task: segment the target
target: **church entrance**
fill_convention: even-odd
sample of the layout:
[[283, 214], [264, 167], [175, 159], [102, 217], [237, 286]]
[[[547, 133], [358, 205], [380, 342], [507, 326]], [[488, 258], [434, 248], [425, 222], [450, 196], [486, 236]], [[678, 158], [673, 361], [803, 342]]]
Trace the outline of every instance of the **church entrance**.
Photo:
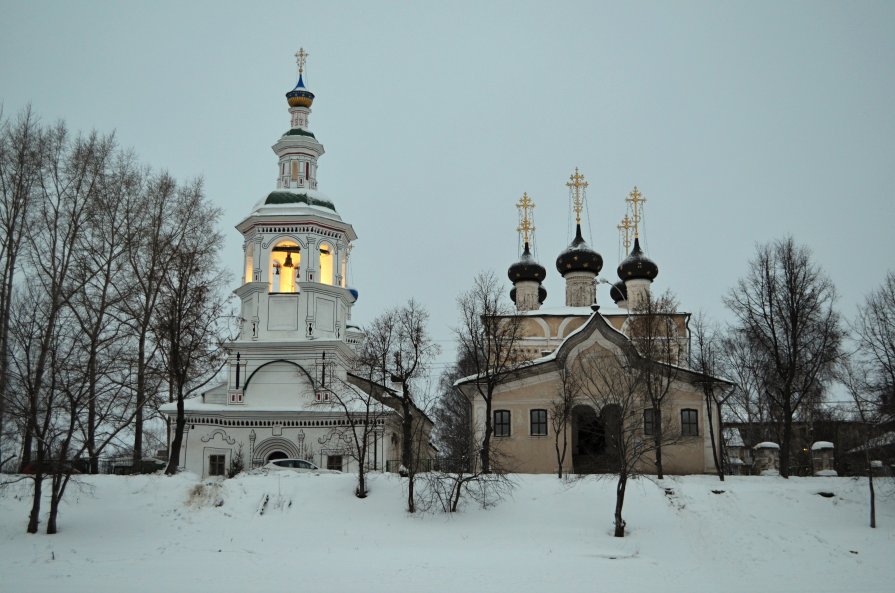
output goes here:
[[285, 452], [276, 450], [278, 451], [274, 451], [268, 455], [267, 460], [268, 463], [275, 460], [282, 459], [287, 459], [288, 455]]
[[595, 473], [602, 473], [612, 471], [617, 453], [616, 447], [611, 436], [619, 427], [620, 418], [616, 406], [606, 406], [598, 415], [592, 406], [578, 405], [572, 409], [572, 453], [573, 471], [580, 474]]

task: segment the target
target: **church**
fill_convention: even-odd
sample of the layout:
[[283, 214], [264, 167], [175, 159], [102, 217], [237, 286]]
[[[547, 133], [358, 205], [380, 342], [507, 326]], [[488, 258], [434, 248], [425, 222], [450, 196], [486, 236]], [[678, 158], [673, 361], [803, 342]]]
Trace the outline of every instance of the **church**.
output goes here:
[[[244, 238], [244, 260], [240, 268], [242, 284], [234, 291], [241, 303], [240, 330], [237, 339], [228, 344], [227, 381], [185, 401], [186, 426], [179, 465], [201, 476], [225, 475], [239, 468], [255, 468], [276, 459], [301, 458], [327, 469], [355, 471], [359, 462], [371, 470], [384, 469], [400, 457], [400, 424], [393, 390], [352, 373], [355, 356], [364, 334], [351, 323], [351, 313], [359, 293], [347, 284], [351, 249], [357, 236], [352, 225], [341, 217], [332, 201], [317, 189], [318, 161], [325, 149], [307, 125], [315, 95], [304, 85], [303, 76], [307, 53], [298, 51], [298, 83], [286, 95], [291, 126], [272, 147], [277, 159], [276, 188], [263, 196], [237, 228]], [[354, 437], [366, 423], [372, 436], [365, 459], [360, 459]], [[419, 413], [422, 428], [418, 437], [426, 448], [432, 421]], [[176, 405], [168, 403], [159, 409], [168, 419], [176, 419]]]
[[[658, 267], [641, 249], [639, 231], [645, 199], [636, 186], [626, 199], [628, 211], [619, 226], [627, 256], [617, 266], [618, 281], [613, 283], [600, 276], [604, 258], [587, 244], [582, 234], [582, 216], [588, 183], [577, 168], [567, 184], [575, 220], [575, 236], [556, 258], [556, 269], [565, 281], [564, 307], [542, 307], [548, 294], [542, 284], [548, 271], [535, 260], [531, 247], [534, 232], [532, 199], [526, 194], [519, 200], [521, 257], [507, 269], [513, 287], [509, 292], [515, 310], [501, 316], [504, 323], [518, 323], [513, 342], [515, 371], [495, 391], [491, 403], [492, 449], [497, 450], [506, 471], [529, 473], [556, 473], [559, 465], [556, 443], [566, 441], [567, 452], [562, 463], [563, 473], [588, 473], [611, 471], [613, 450], [606, 433], [620, 422], [608, 405], [599, 409], [592, 398], [576, 397], [566, 421], [555, 422], [555, 404], [564, 388], [563, 374], [589, 360], [626, 360], [644, 364], [665, 365], [670, 388], [659, 413], [668, 444], [662, 447], [664, 473], [683, 474], [714, 472], [711, 432], [716, 447], [720, 446], [718, 409], [706, 407], [702, 386], [707, 380], [727, 389], [731, 382], [686, 369], [689, 347], [689, 313], [669, 310], [663, 339], [674, 363], [646, 360], [638, 350], [638, 323], [645, 305], [656, 300], [651, 294], [651, 284], [658, 275]], [[470, 401], [474, 432], [480, 440], [485, 431], [487, 406], [477, 386], [478, 376], [469, 376], [454, 384]], [[644, 396], [633, 411], [632, 430], [640, 442], [649, 441], [654, 433], [654, 411]], [[614, 306], [597, 305], [597, 286], [607, 284]], [[655, 474], [652, 457], [645, 455], [638, 470]], [[709, 431], [708, 419], [716, 430]]]

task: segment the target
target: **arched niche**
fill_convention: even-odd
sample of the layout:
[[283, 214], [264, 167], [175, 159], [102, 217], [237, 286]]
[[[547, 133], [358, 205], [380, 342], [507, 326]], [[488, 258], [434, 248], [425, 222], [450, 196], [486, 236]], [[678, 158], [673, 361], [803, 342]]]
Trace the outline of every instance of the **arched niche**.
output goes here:
[[335, 271], [334, 267], [335, 261], [334, 246], [330, 243], [325, 241], [320, 243], [319, 248], [319, 282], [323, 284], [334, 285], [334, 275]]
[[298, 243], [291, 239], [281, 239], [271, 249], [269, 272], [270, 292], [281, 293], [292, 293], [297, 292], [297, 279], [300, 275], [301, 249]]

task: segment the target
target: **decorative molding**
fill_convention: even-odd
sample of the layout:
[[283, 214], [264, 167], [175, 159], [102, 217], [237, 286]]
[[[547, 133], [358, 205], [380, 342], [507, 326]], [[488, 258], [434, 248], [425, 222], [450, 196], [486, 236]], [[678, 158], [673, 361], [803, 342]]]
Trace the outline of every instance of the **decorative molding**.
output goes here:
[[201, 437], [201, 442], [208, 442], [214, 439], [218, 434], [227, 444], [233, 445], [236, 443], [236, 439], [228, 435], [225, 430], [221, 429], [216, 429], [206, 435]]

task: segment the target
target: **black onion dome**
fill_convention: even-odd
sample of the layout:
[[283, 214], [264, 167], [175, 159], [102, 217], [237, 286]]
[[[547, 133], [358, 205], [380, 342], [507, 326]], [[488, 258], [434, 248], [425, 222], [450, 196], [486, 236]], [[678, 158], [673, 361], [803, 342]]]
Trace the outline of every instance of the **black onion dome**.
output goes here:
[[576, 236], [572, 242], [558, 257], [556, 261], [556, 267], [559, 273], [563, 276], [571, 272], [586, 271], [598, 274], [602, 268], [603, 262], [601, 255], [589, 247], [582, 237], [581, 232], [580, 223], [576, 227]]
[[541, 305], [542, 304], [544, 303], [547, 296], [547, 292], [545, 288], [543, 286], [539, 286], [538, 289], [538, 301]]
[[610, 291], [610, 295], [614, 303], [618, 303], [622, 301], [627, 301], [627, 288], [624, 281], [620, 280], [615, 283], [611, 285]]
[[529, 245], [526, 241], [523, 253], [520, 260], [510, 266], [508, 270], [508, 277], [514, 284], [521, 281], [529, 281], [542, 282], [546, 276], [546, 269], [535, 261], [530, 252]]
[[630, 255], [619, 264], [617, 271], [618, 275], [622, 280], [639, 279], [652, 280], [656, 278], [658, 274], [658, 268], [656, 264], [644, 254], [639, 244], [639, 238], [635, 238], [634, 246]]

